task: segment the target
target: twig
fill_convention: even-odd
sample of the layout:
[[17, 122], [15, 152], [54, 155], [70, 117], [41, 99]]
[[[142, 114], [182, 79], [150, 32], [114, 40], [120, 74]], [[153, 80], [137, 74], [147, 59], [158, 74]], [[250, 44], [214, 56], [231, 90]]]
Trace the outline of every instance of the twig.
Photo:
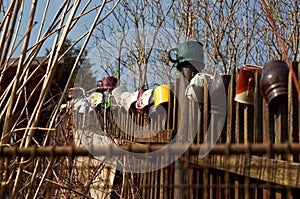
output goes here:
[[288, 53], [281, 36], [280, 35], [277, 30], [276, 24], [275, 23], [270, 13], [269, 9], [268, 9], [265, 1], [264, 0], [260, 0], [267, 17], [273, 30], [277, 40], [281, 48], [286, 62], [289, 68], [292, 75], [292, 78], [296, 89], [298, 94], [298, 98], [300, 101], [300, 86], [298, 82], [297, 77], [295, 73], [290, 59], [289, 58]]
[[[57, 186], [62, 188], [65, 189], [69, 190], [79, 195], [89, 199], [93, 199], [92, 198], [83, 193], [81, 193], [81, 192], [74, 189], [61, 184], [46, 178], [45, 177], [45, 181], [46, 181]], [[32, 175], [32, 173], [28, 171], [24, 170], [23, 171], [23, 172], [28, 174]], [[41, 176], [39, 176], [37, 175], [37, 176], [34, 177], [41, 178]]]

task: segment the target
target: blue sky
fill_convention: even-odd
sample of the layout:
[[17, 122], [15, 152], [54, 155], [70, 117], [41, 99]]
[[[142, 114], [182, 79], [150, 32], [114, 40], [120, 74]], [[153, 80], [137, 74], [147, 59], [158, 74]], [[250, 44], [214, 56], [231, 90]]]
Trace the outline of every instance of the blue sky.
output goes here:
[[[78, 22], [70, 32], [68, 38], [73, 40], [77, 40], [87, 29], [91, 25], [96, 14], [96, 11], [94, 11], [81, 18]], [[31, 46], [36, 42], [37, 38], [38, 32], [40, 28], [44, 11], [46, 4], [47, 0], [41, 0], [43, 1], [38, 1], [36, 14], [35, 17], [35, 21], [36, 23], [32, 30], [29, 47]], [[46, 29], [50, 24], [54, 17], [62, 2], [61, 0], [51, 0], [49, 6], [44, 26], [42, 30], [42, 34], [45, 33]], [[21, 39], [24, 35], [26, 31], [28, 21], [30, 13], [31, 5], [31, 1], [25, 1], [24, 8], [23, 17], [20, 28], [20, 31], [18, 35], [18, 39]], [[46, 40], [38, 54], [40, 56], [45, 55], [45, 49], [48, 48], [48, 49], [52, 47], [54, 39], [53, 35]], [[18, 48], [14, 54], [14, 57], [17, 57], [20, 53], [22, 47], [22, 43]], [[83, 7], [85, 3], [81, 3], [81, 5], [77, 13], [79, 13]], [[9, 2], [6, 2], [4, 6], [8, 7]]]

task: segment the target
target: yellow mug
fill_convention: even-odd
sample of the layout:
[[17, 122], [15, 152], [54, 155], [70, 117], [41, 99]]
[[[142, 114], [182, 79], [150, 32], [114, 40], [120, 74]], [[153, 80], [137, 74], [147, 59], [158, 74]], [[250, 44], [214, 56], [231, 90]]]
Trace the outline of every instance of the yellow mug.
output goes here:
[[158, 105], [169, 101], [170, 90], [169, 85], [165, 84], [160, 86], [159, 86], [154, 89], [154, 106], [157, 106]]

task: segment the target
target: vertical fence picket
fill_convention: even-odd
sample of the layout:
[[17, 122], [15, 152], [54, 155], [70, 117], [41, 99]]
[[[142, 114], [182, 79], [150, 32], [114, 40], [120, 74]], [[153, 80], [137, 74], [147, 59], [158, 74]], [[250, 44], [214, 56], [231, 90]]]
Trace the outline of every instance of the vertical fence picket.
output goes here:
[[[294, 87], [291, 73], [289, 73], [288, 82], [288, 124], [289, 122], [288, 129], [288, 142], [291, 143], [298, 142], [299, 140], [297, 128], [298, 128], [297, 122], [298, 122], [296, 118], [297, 116], [298, 103], [294, 103], [297, 102], [297, 95], [295, 89], [295, 85]], [[289, 155], [286, 160], [298, 162], [298, 156]], [[295, 66], [295, 63], [293, 63], [294, 71], [295, 69], [296, 73], [298, 72]]]
[[271, 142], [270, 137], [270, 133], [267, 133], [270, 131], [270, 127], [269, 123], [270, 121], [269, 116], [270, 118], [269, 109], [267, 103], [265, 99], [263, 99], [263, 142], [265, 143], [269, 143]]
[[129, 115], [125, 109], [123, 111], [123, 122], [124, 120], [123, 124], [122, 135], [121, 139], [125, 139], [125, 136], [129, 129], [128, 130], [129, 124], [128, 119], [129, 121]]
[[195, 112], [198, 110], [195, 110], [196, 106], [195, 107], [195, 102], [191, 100], [188, 100], [188, 105], [189, 103], [188, 108], [189, 112], [188, 115], [189, 113], [188, 119], [189, 117], [188, 124], [189, 124], [188, 127], [188, 140], [189, 142], [193, 142], [193, 138], [195, 138], [196, 132], [196, 126], [195, 126], [197, 123], [197, 116]]
[[[288, 93], [288, 120], [289, 126], [288, 124], [289, 132], [289, 142], [292, 143], [299, 143], [300, 141], [300, 105], [298, 99], [298, 95], [293, 81], [290, 72], [289, 76]], [[299, 62], [293, 62], [293, 68], [298, 78], [298, 82], [300, 82], [300, 71]], [[299, 157], [298, 155], [294, 155], [289, 157], [292, 159], [288, 159], [295, 162], [299, 162]]]
[[[149, 198], [154, 198], [154, 194], [153, 196], [155, 188], [154, 184], [155, 178], [155, 177], [154, 173], [155, 175], [155, 171], [150, 171], [149, 173], [149, 177], [150, 179], [147, 186], [148, 191], [149, 195]], [[151, 186], [152, 184], [152, 188]]]
[[180, 119], [179, 114], [179, 110], [178, 106], [179, 106], [178, 98], [180, 90], [179, 89], [179, 78], [177, 78], [175, 84], [175, 90], [174, 88], [175, 93], [173, 99], [174, 108], [173, 109], [173, 115], [172, 119], [173, 117], [172, 124], [172, 130], [177, 130], [178, 122]]
[[199, 177], [202, 177], [201, 182], [202, 180], [202, 185], [200, 193], [203, 193], [200, 196], [200, 198], [206, 199], [209, 198], [208, 189], [208, 181], [209, 183], [208, 178], [208, 168], [204, 167], [202, 175]]
[[197, 118], [198, 118], [196, 122], [197, 122], [197, 132], [196, 136], [195, 143], [199, 144], [199, 143], [203, 142], [203, 130], [202, 132], [203, 126], [203, 117], [202, 104], [198, 103], [197, 110]]
[[204, 96], [203, 113], [203, 137], [205, 138], [207, 134], [209, 121], [210, 120], [209, 113], [209, 95], [208, 86], [205, 82], [204, 92]]
[[176, 101], [175, 94], [175, 88], [174, 84], [170, 84], [170, 88], [169, 99], [167, 109], [167, 122], [166, 129], [170, 129], [173, 130], [173, 113], [175, 108], [175, 104], [174, 102]]
[[[173, 182], [171, 181], [170, 180], [170, 176], [169, 178], [171, 171], [170, 173], [171, 169], [171, 166], [169, 166], [163, 169], [164, 171], [164, 178], [161, 182], [161, 183], [163, 187], [163, 191], [162, 196], [163, 194], [163, 199], [168, 199], [168, 198], [170, 195], [170, 187], [169, 185]], [[167, 154], [166, 156], [167, 160], [168, 160]]]
[[166, 168], [163, 168], [158, 171], [159, 172], [160, 172], [159, 178], [160, 176], [159, 183], [159, 191], [158, 195], [159, 194], [158, 198], [160, 199], [164, 199], [164, 192], [166, 192], [166, 190], [165, 186], [166, 186], [168, 185], [164, 184], [164, 179], [166, 178], [165, 173]]
[[147, 198], [147, 190], [145, 186], [147, 184], [147, 180], [148, 176], [147, 173], [143, 173], [145, 174], [142, 174], [142, 180], [143, 182], [141, 186], [142, 188], [141, 187], [142, 191], [142, 198]]
[[[236, 75], [235, 69], [231, 75], [231, 76], [228, 88], [228, 93], [227, 98], [228, 102], [227, 107], [227, 122], [226, 126], [227, 128], [226, 143], [228, 144], [235, 143], [235, 114], [236, 116], [235, 107], [235, 103], [234, 99], [235, 97], [236, 79]], [[225, 183], [226, 187], [225, 194], [225, 198], [234, 198], [234, 191], [235, 191], [234, 187], [235, 177], [234, 175], [229, 173], [230, 172], [226, 172], [225, 175]], [[229, 153], [225, 158], [226, 169], [228, 169], [229, 170], [231, 166], [228, 159], [229, 157]], [[231, 185], [232, 187], [229, 186]]]
[[[298, 131], [298, 137], [300, 142], [300, 99], [298, 98], [296, 99], [295, 100], [297, 104], [298, 109], [297, 114], [297, 118], [294, 119], [297, 121], [297, 130], [299, 130], [294, 133], [297, 133]], [[297, 69], [298, 73], [298, 82], [300, 85], [300, 62], [294, 64]], [[298, 159], [300, 162], [300, 157], [298, 156], [299, 159]]]
[[260, 95], [259, 84], [261, 75], [259, 71], [256, 71], [255, 74], [255, 78], [254, 97], [254, 101], [253, 120], [253, 142], [256, 143], [262, 143], [263, 141], [263, 101], [261, 93]]
[[114, 137], [115, 139], [120, 137], [120, 131], [122, 126], [120, 125], [122, 125], [121, 122], [122, 122], [121, 119], [121, 108], [116, 108], [117, 113], [116, 116], [115, 120], [117, 124], [116, 132], [115, 133], [115, 137]]
[[[253, 142], [256, 143], [263, 143], [263, 118], [263, 98], [260, 92], [259, 86], [261, 75], [260, 71], [257, 70], [255, 73], [255, 78], [254, 97], [254, 101], [253, 120]], [[263, 198], [263, 189], [258, 186], [257, 185], [255, 197], [258, 198]]]

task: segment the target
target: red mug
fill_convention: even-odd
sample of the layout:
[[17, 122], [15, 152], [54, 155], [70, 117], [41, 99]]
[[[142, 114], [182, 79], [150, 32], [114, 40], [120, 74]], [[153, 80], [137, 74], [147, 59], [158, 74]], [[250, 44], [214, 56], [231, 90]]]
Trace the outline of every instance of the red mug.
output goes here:
[[118, 80], [118, 79], [113, 76], [107, 76], [105, 77], [101, 80], [97, 82], [102, 83], [99, 85], [100, 84], [96, 85], [99, 87], [99, 86], [105, 89], [114, 88], [117, 86]]
[[262, 69], [262, 67], [261, 66], [253, 65], [243, 65], [239, 70], [239, 74], [236, 92], [235, 102], [236, 101], [240, 103], [241, 103], [253, 105], [254, 103], [254, 95], [255, 79], [254, 75], [257, 70], [261, 71]]

